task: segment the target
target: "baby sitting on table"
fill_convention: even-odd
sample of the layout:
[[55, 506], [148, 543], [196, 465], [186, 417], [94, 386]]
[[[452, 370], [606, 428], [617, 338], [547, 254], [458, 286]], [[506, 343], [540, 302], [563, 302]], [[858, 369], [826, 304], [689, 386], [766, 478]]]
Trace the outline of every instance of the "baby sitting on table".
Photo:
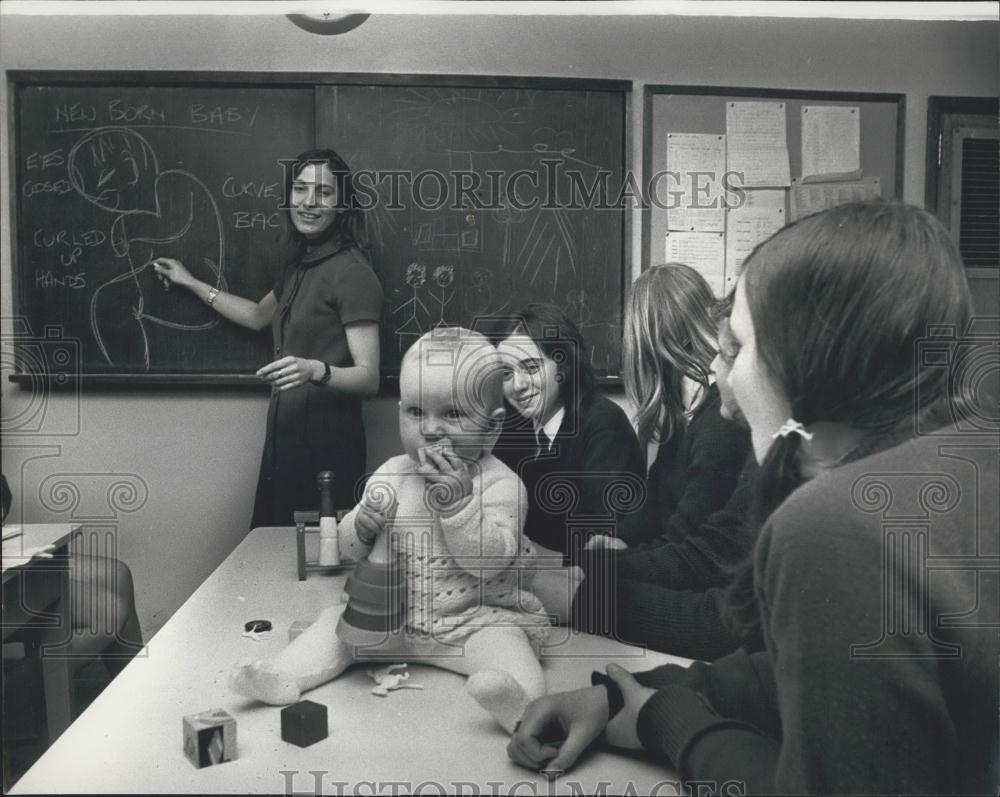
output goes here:
[[528, 502], [520, 479], [490, 453], [504, 414], [502, 402], [503, 363], [485, 336], [462, 328], [442, 327], [422, 336], [404, 355], [400, 377], [400, 434], [405, 454], [388, 459], [369, 479], [364, 499], [343, 520], [339, 527], [341, 556], [360, 560], [367, 552], [370, 563], [399, 562], [405, 609], [402, 628], [370, 646], [348, 644], [336, 632], [342, 606], [331, 607], [272, 661], [242, 664], [230, 677], [231, 687], [239, 693], [277, 706], [298, 701], [302, 693], [335, 678], [354, 662], [402, 660], [435, 665], [468, 676], [467, 691], [510, 733], [529, 702], [545, 693], [544, 675], [536, 652], [548, 637], [550, 622], [538, 597], [531, 590], [537, 548], [522, 532]]

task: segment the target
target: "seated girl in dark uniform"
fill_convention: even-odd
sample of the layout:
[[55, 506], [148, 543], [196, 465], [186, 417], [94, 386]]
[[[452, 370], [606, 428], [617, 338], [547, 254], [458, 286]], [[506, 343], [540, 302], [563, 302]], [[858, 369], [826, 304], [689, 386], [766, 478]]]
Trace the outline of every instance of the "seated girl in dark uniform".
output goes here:
[[599, 392], [590, 363], [589, 352], [576, 325], [558, 309], [550, 305], [530, 304], [512, 317], [499, 320], [489, 333], [506, 365], [504, 391], [508, 413], [502, 433], [493, 453], [521, 477], [528, 494], [527, 536], [541, 546], [562, 554], [568, 561], [577, 561], [588, 540], [596, 534], [613, 534], [618, 516], [641, 494], [646, 463], [629, 420], [620, 407]]

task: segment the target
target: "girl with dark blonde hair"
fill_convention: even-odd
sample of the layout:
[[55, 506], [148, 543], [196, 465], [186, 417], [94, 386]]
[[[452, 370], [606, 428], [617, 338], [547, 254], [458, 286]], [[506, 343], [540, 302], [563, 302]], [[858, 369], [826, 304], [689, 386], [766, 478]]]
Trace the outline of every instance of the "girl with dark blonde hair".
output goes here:
[[678, 262], [648, 268], [631, 286], [625, 315], [623, 375], [627, 394], [636, 407], [635, 419], [641, 444], [658, 441], [659, 447], [647, 479], [647, 498], [644, 508], [626, 518], [617, 535], [629, 544], [652, 542], [679, 543], [717, 510], [723, 509], [733, 492], [750, 448], [746, 430], [722, 417], [719, 390], [714, 384], [712, 364], [717, 354], [717, 325], [712, 316], [714, 297], [705, 279], [694, 269]]
[[669, 263], [650, 267], [632, 285], [627, 304], [624, 335], [624, 379], [628, 397], [636, 406], [636, 420], [640, 441], [663, 441], [686, 425], [686, 414], [694, 411], [707, 394], [711, 379], [710, 365], [716, 354], [716, 329], [711, 314], [714, 299], [709, 285], [697, 271], [682, 263]]

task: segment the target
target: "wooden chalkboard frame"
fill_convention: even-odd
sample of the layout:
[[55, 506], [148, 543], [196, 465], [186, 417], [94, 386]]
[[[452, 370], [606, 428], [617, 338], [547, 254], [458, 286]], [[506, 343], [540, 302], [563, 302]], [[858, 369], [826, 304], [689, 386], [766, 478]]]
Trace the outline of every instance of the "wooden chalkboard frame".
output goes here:
[[[655, 103], [657, 97], [663, 95], [688, 95], [704, 98], [705, 102], [727, 97], [738, 97], [747, 99], [837, 102], [885, 103], [896, 106], [896, 126], [894, 143], [894, 196], [903, 198], [906, 95], [901, 93], [850, 92], [794, 89], [647, 84], [644, 88], [643, 123], [643, 176], [647, 181], [652, 175], [655, 148], [664, 146], [663, 137], [667, 131], [654, 129]], [[647, 202], [642, 209], [642, 242], [641, 266], [644, 271], [654, 262], [652, 255], [652, 234], [653, 208]]]
[[[621, 80], [481, 75], [348, 73], [326, 72], [221, 72], [134, 70], [98, 70], [78, 71], [56, 70], [9, 70], [7, 74], [8, 104], [8, 169], [13, 184], [21, 151], [19, 99], [21, 89], [28, 86], [169, 87], [192, 85], [200, 87], [314, 89], [334, 85], [367, 86], [425, 86], [451, 88], [497, 88], [610, 92], [621, 94], [623, 99], [621, 168], [624, 174], [631, 167], [633, 153], [629, 127], [632, 109], [632, 81]], [[268, 386], [252, 376], [203, 372], [95, 374], [76, 371], [61, 375], [59, 380], [50, 380], [54, 389], [152, 389], [203, 388], [267, 390]], [[22, 309], [19, 242], [17, 238], [19, 205], [16, 191], [10, 205], [12, 297], [15, 320]], [[621, 301], [618, 308], [618, 318], [622, 316], [625, 292], [632, 269], [631, 245], [632, 207], [625, 206], [622, 220], [622, 247], [619, 273]], [[13, 382], [28, 386], [36, 383], [40, 375], [17, 370], [8, 377]], [[383, 373], [381, 392], [398, 393], [398, 373]], [[603, 385], [621, 386], [620, 375], [606, 375], [599, 380]], [[319, 125], [319, 115], [314, 113], [314, 128]], [[313, 136], [315, 142], [318, 131], [314, 129]]]

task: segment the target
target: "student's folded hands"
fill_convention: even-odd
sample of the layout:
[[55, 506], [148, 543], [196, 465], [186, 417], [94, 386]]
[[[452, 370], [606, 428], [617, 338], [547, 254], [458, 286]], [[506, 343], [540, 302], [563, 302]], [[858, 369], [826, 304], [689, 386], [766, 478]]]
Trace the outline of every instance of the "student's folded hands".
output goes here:
[[[527, 768], [544, 772], [551, 778], [570, 769], [589, 746], [601, 735], [608, 723], [608, 708], [607, 689], [603, 686], [593, 686], [544, 696], [530, 703], [507, 746], [508, 755], [515, 762]], [[560, 734], [553, 733], [553, 728], [561, 729]], [[561, 740], [552, 738], [557, 735], [563, 736]]]

